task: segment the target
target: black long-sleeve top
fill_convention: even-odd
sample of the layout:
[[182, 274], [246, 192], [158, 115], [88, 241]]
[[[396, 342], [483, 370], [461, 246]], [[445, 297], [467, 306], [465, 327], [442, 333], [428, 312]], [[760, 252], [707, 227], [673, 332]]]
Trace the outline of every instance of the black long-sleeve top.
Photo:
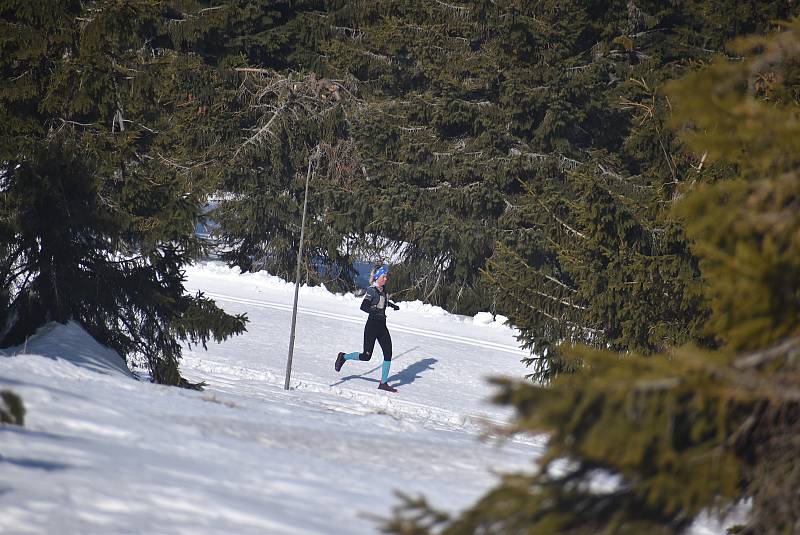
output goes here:
[[375, 286], [371, 286], [367, 291], [361, 304], [360, 309], [369, 314], [369, 320], [377, 320], [385, 322], [385, 313], [387, 305], [393, 308], [397, 308], [397, 305], [388, 300], [385, 290]]

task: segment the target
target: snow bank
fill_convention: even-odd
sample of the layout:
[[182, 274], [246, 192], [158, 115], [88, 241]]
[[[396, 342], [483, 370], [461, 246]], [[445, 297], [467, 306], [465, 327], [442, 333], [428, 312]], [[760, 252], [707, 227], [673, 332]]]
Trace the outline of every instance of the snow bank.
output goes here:
[[23, 344], [3, 350], [6, 355], [11, 356], [22, 354], [43, 356], [56, 360], [64, 360], [82, 368], [106, 374], [133, 377], [124, 360], [117, 352], [99, 343], [94, 339], [75, 322], [71, 321], [66, 324], [51, 322], [41, 328]]

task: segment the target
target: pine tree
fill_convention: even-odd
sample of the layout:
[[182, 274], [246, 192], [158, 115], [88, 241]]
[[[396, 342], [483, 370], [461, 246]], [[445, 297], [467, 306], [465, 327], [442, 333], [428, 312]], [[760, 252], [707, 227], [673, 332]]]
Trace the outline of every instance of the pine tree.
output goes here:
[[0, 8], [3, 83], [0, 87], [0, 120], [5, 125], [0, 141], [0, 175], [2, 182], [0, 213], [3, 258], [0, 270], [3, 306], [0, 318], [0, 346], [18, 344], [45, 322], [78, 320], [91, 334], [126, 357], [143, 359], [156, 382], [187, 385], [177, 372], [182, 342], [205, 344], [211, 337], [219, 341], [244, 330], [245, 317], [227, 315], [201, 294], [187, 295], [182, 267], [199, 257], [205, 246], [193, 233], [209, 192], [215, 188], [214, 176], [204, 168], [206, 158], [213, 158], [213, 122], [208, 113], [215, 75], [196, 54], [181, 53], [168, 31], [182, 7], [199, 5], [187, 2], [164, 3], [95, 1], [79, 2], [10, 1]]
[[[478, 275], [494, 252], [496, 243], [542, 271], [542, 278], [565, 272], [558, 260], [572, 244], [563, 231], [585, 216], [574, 210], [582, 194], [569, 174], [580, 167], [584, 177], [597, 176], [624, 205], [651, 203], [634, 214], [644, 238], [657, 241], [646, 254], [666, 257], [644, 259], [638, 278], [697, 276], [679, 229], [659, 219], [657, 207], [672, 195], [682, 162], [671, 135], [663, 130], [664, 99], [654, 99], [657, 87], [689, 64], [708, 55], [707, 47], [720, 46], [731, 27], [738, 30], [753, 15], [753, 25], [786, 11], [779, 2], [749, 6], [737, 12], [719, 14], [696, 2], [661, 9], [658, 3], [610, 2], [434, 2], [426, 5], [404, 0], [317, 5], [311, 2], [296, 4], [292, 13], [270, 18], [268, 35], [291, 35], [295, 44], [284, 64], [247, 53], [253, 65], [287, 77], [300, 70], [298, 81], [310, 73], [336, 81], [358, 105], [346, 107], [344, 123], [323, 135], [304, 119], [297, 119], [289, 137], [279, 138], [256, 160], [241, 159], [232, 165], [225, 189], [244, 193], [225, 209], [226, 233], [242, 237], [227, 260], [247, 270], [264, 258], [281, 259], [268, 265], [288, 277], [299, 234], [295, 224], [302, 187], [298, 187], [314, 139], [333, 143], [332, 131], [352, 142], [364, 172], [336, 195], [322, 192], [338, 188], [318, 180], [312, 187], [312, 220], [321, 224], [310, 240], [332, 228], [349, 251], [333, 255], [333, 235], [317, 248], [315, 263], [346, 274], [350, 250], [390, 243], [402, 261], [391, 282], [401, 297], [424, 299], [461, 313], [490, 308], [522, 323], [499, 279], [483, 279]], [[633, 325], [643, 325], [640, 306], [607, 338], [655, 349], [691, 330], [664, 310], [651, 334], [633, 333]], [[570, 329], [536, 322], [542, 334], [523, 342], [542, 348], [553, 345]], [[675, 308], [685, 311], [697, 306], [695, 293], [679, 285], [666, 291], [682, 300]], [[229, 131], [256, 132], [259, 119], [242, 111], [247, 119]], [[292, 204], [268, 210], [269, 220], [262, 214], [277, 198]], [[308, 270], [310, 283], [322, 281], [314, 269]], [[538, 215], [522, 205], [545, 206]], [[593, 287], [614, 290], [594, 280]], [[269, 177], [250, 176], [264, 169]], [[640, 279], [620, 283], [645, 284]], [[503, 262], [499, 254], [491, 265]]]
[[[587, 5], [570, 33], [584, 37], [576, 43], [566, 39], [566, 47], [552, 46], [542, 54], [562, 54], [547, 60], [561, 69], [541, 68], [536, 75], [548, 77], [537, 85], [547, 87], [547, 103], [531, 102], [532, 108], [563, 114], [563, 120], [542, 119], [540, 126], [564, 124], [532, 142], [543, 148], [521, 152], [532, 164], [520, 178], [522, 189], [499, 222], [504, 231], [484, 273], [497, 296], [498, 307], [521, 329], [523, 346], [532, 350], [533, 377], [543, 381], [569, 368], [554, 346], [564, 342], [589, 344], [595, 347], [651, 353], [688, 341], [711, 344], [699, 328], [708, 312], [700, 291], [699, 268], [681, 228], [668, 213], [682, 181], [695, 163], [665, 125], [671, 106], [660, 90], [664, 84], [702, 60], [736, 30], [762, 28], [770, 16], [786, 16], [789, 7], [782, 3], [749, 3], [731, 11], [716, 9], [713, 2], [692, 2], [668, 7], [642, 2], [617, 2]], [[558, 147], [562, 155], [546, 153], [547, 147]], [[715, 172], [725, 175], [731, 170], [717, 165]], [[565, 135], [568, 125], [581, 126]]]
[[[658, 2], [433, 2], [427, 5], [401, 0], [351, 3], [320, 13], [320, 63], [341, 79], [354, 79], [364, 105], [354, 117], [350, 131], [370, 180], [380, 186], [353, 192], [347, 204], [375, 208], [349, 217], [358, 239], [377, 234], [399, 247], [402, 265], [392, 280], [408, 298], [421, 298], [467, 314], [487, 307], [522, 323], [501, 284], [477, 276], [499, 243], [542, 271], [542, 278], [566, 271], [557, 261], [564, 248], [564, 224], [573, 228], [580, 214], [572, 213], [579, 197], [568, 174], [578, 167], [606, 182], [617, 176], [612, 195], [623, 194], [622, 204], [640, 203], [645, 196], [651, 205], [637, 214], [645, 234], [656, 240], [651, 255], [671, 255], [661, 260], [646, 259], [641, 278], [662, 270], [666, 278], [678, 273], [696, 277], [696, 269], [679, 229], [660, 219], [658, 205], [668, 202], [685, 161], [662, 120], [668, 106], [663, 99], [652, 100], [659, 86], [706, 56], [736, 32], [761, 27], [771, 17], [786, 16], [791, 8], [783, 2], [747, 2], [731, 12], [709, 2], [686, 2], [665, 8]], [[622, 343], [634, 338], [634, 347], [658, 348], [692, 330], [663, 311], [664, 318], [654, 318], [662, 337], [626, 334]], [[542, 320], [536, 342], [540, 349], [558, 342], [566, 330]], [[676, 308], [687, 311], [698, 304], [693, 290], [679, 285], [666, 291], [682, 300]], [[535, 218], [515, 211], [526, 203], [545, 207]], [[642, 323], [639, 312], [621, 321]]]
[[550, 439], [536, 475], [510, 475], [465, 512], [454, 518], [434, 512], [424, 500], [406, 500], [386, 526], [393, 533], [679, 533], [705, 509], [722, 513], [745, 497], [753, 500], [747, 520], [736, 532], [751, 534], [791, 534], [800, 530], [800, 474], [796, 467], [796, 447], [800, 432], [799, 363], [800, 347], [800, 251], [796, 237], [800, 231], [800, 174], [798, 118], [800, 114], [800, 20], [773, 35], [737, 40], [730, 47], [737, 60], [720, 59], [666, 88], [673, 107], [672, 122], [698, 162], [677, 190], [677, 211], [700, 265], [704, 297], [711, 302], [711, 314], [705, 325], [706, 334], [717, 341], [719, 349], [705, 350], [689, 345], [646, 357], [633, 352], [617, 353], [575, 346], [563, 348], [563, 359], [579, 373], [557, 375], [547, 389], [520, 381], [500, 380], [499, 401], [517, 408], [512, 431], [547, 432]]
[[306, 281], [314, 284], [326, 282], [334, 289], [352, 289], [355, 273], [349, 253], [339, 250], [353, 228], [340, 217], [336, 219], [331, 212], [346, 209], [343, 199], [363, 174], [357, 154], [347, 142], [347, 123], [343, 99], [349, 99], [347, 84], [317, 78], [315, 74], [282, 73], [261, 68], [245, 67], [238, 70], [242, 73], [239, 102], [230, 104], [238, 111], [238, 137], [231, 131], [230, 162], [222, 178], [221, 187], [225, 195], [214, 215], [221, 225], [221, 233], [225, 246], [221, 258], [243, 270], [267, 269], [271, 273], [287, 278], [294, 278], [300, 235], [301, 214], [305, 197], [305, 180], [309, 176], [308, 210], [303, 259]]

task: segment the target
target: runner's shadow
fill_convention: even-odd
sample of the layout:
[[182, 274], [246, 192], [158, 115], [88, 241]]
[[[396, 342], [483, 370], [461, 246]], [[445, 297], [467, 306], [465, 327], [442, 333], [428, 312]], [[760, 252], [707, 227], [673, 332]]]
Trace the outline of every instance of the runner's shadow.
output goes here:
[[[412, 383], [425, 371], [433, 369], [433, 365], [439, 361], [434, 358], [426, 358], [416, 362], [397, 373], [391, 376], [387, 379], [387, 383], [389, 383], [395, 388]], [[399, 383], [391, 383], [395, 380], [399, 380]]]
[[[366, 376], [375, 372], [381, 369], [383, 358], [373, 354], [373, 361], [377, 356], [379, 365], [361, 374], [355, 374], [342, 377], [341, 380], [330, 385], [331, 387], [340, 385], [345, 382], [354, 379], [362, 379], [371, 382], [379, 383], [378, 379], [367, 378]], [[415, 346], [393, 357], [392, 362], [394, 363], [403, 356], [419, 348], [419, 346]], [[395, 376], [391, 376], [387, 381], [388, 382], [400, 374], [396, 374]], [[352, 363], [358, 363], [362, 361], [352, 361]], [[345, 365], [346, 366], [351, 362], [346, 362]]]

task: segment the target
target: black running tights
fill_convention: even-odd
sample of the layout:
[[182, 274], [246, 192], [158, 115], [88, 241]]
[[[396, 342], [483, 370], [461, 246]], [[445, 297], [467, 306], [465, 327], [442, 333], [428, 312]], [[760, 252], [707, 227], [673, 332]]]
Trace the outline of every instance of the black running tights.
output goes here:
[[392, 357], [392, 344], [391, 337], [385, 322], [369, 319], [365, 325], [364, 334], [364, 340], [363, 351], [359, 356], [359, 360], [366, 361], [370, 360], [373, 352], [376, 339], [382, 349], [384, 361], [391, 361]]

